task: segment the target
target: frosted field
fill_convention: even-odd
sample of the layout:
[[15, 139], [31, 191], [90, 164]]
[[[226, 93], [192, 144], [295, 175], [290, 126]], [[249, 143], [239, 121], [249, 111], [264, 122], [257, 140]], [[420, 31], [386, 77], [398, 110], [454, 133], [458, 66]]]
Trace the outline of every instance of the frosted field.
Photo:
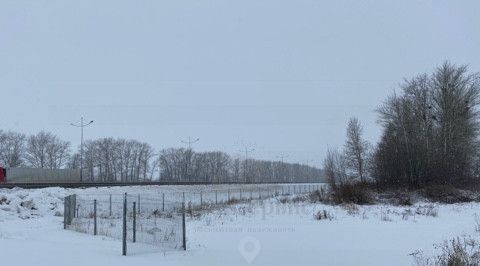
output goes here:
[[[299, 202], [281, 203], [279, 197], [228, 206], [196, 217], [187, 217], [187, 251], [175, 250], [161, 250], [157, 247], [143, 244], [128, 244], [129, 257], [121, 257], [121, 241], [103, 237], [63, 230], [63, 217], [58, 216], [63, 210], [62, 198], [69, 194], [82, 192], [87, 194], [132, 193], [157, 193], [160, 187], [129, 187], [131, 188], [69, 189], [54, 188], [30, 190], [0, 190], [0, 262], [4, 265], [146, 265], [357, 265], [410, 265], [414, 262], [411, 253], [422, 249], [426, 255], [438, 253], [433, 245], [458, 236], [480, 236], [475, 230], [475, 216], [480, 213], [480, 203], [441, 205], [423, 202], [407, 207], [384, 205], [360, 206], [356, 208]], [[188, 188], [179, 186], [160, 189], [170, 192], [209, 190], [220, 188], [210, 186], [193, 186]], [[319, 212], [327, 213], [328, 219], [316, 220], [313, 215]], [[233, 189], [232, 185], [221, 188]]]

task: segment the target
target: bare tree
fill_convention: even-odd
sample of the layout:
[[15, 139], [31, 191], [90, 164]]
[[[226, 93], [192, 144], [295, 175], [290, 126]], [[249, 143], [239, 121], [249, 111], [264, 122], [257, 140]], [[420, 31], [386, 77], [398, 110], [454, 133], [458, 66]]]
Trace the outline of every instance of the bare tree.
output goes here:
[[345, 157], [341, 155], [338, 151], [334, 150], [328, 149], [326, 156], [323, 162], [323, 170], [325, 173], [325, 177], [331, 188], [335, 189], [339, 185], [346, 183], [348, 181], [345, 162]]
[[26, 159], [29, 164], [33, 167], [40, 168], [46, 168], [55, 169], [62, 168], [66, 164], [68, 159], [70, 155], [69, 150], [69, 143], [61, 140], [57, 137], [51, 133], [45, 132], [43, 131], [35, 135], [30, 136], [27, 141], [26, 154]]
[[379, 121], [383, 128], [383, 134], [374, 154], [373, 174], [377, 182], [387, 185], [398, 185], [421, 186], [432, 182], [457, 184], [475, 176], [476, 170], [475, 163], [478, 156], [479, 116], [478, 111], [480, 92], [480, 82], [478, 74], [469, 74], [465, 66], [458, 67], [446, 62], [431, 75], [421, 75], [406, 81], [401, 85], [402, 94], [390, 97], [378, 110], [380, 117]]
[[0, 131], [0, 164], [6, 167], [18, 167], [22, 165], [24, 161], [25, 145], [25, 140], [26, 138], [24, 134], [18, 133], [11, 131], [6, 132]]
[[367, 168], [366, 165], [369, 145], [368, 142], [363, 139], [363, 128], [358, 119], [356, 118], [351, 118], [348, 124], [347, 129], [347, 137], [344, 149], [345, 149], [345, 157], [347, 166], [350, 171], [353, 175], [353, 177], [358, 179], [362, 182], [365, 182], [366, 178], [366, 172]]

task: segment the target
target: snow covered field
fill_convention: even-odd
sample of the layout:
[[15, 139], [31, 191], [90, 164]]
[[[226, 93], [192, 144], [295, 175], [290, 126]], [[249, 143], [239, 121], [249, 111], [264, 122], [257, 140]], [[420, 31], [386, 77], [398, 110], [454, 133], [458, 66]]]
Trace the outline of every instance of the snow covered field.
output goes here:
[[[140, 244], [128, 244], [129, 257], [121, 257], [121, 241], [63, 230], [63, 217], [59, 216], [63, 210], [62, 200], [65, 195], [82, 192], [89, 194], [121, 193], [125, 191], [132, 193], [154, 193], [159, 191], [160, 187], [129, 187], [131, 188], [69, 189], [54, 188], [30, 190], [0, 190], [0, 262], [4, 265], [153, 265], [366, 265], [411, 265], [414, 259], [409, 254], [422, 249], [426, 255], [435, 253], [434, 245], [457, 236], [467, 235], [476, 236], [475, 225], [476, 213], [480, 214], [480, 203], [441, 205], [422, 202], [408, 207], [384, 205], [360, 206], [334, 206], [304, 202], [283, 201], [281, 197], [233, 205], [204, 214], [199, 217], [187, 217], [187, 251], [160, 250], [156, 247]], [[190, 188], [180, 187], [167, 188], [176, 192], [185, 189], [198, 192], [199, 186]], [[313, 217], [319, 212], [327, 214], [327, 219], [318, 220]]]

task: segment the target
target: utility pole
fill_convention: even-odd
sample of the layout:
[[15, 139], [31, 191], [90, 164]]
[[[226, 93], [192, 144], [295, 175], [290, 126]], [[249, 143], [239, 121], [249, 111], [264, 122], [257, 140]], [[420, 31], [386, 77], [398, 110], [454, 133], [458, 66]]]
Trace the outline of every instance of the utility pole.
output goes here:
[[188, 141], [182, 141], [184, 140], [180, 141], [185, 144], [188, 144], [188, 149], [191, 150], [191, 148], [192, 144], [193, 144], [199, 141], [201, 139], [197, 138], [196, 139], [192, 141], [191, 137], [189, 135]]
[[284, 158], [288, 158], [288, 155], [284, 155], [283, 153], [281, 154], [280, 155], [275, 158], [277, 158], [281, 159], [281, 169], [282, 167], [281, 171], [283, 175], [283, 181], [286, 181], [284, 165]]
[[190, 179], [189, 173], [190, 163], [191, 165], [192, 148], [192, 144], [196, 143], [201, 139], [197, 138], [194, 140], [193, 141], [189, 135], [188, 141], [182, 141], [184, 140], [180, 141], [185, 144], [188, 144], [188, 161], [186, 167], [186, 177]]
[[83, 134], [83, 128], [87, 126], [92, 124], [95, 121], [91, 120], [90, 122], [86, 123], [84, 123], [84, 119], [82, 116], [79, 124], [71, 123], [70, 125], [75, 127], [79, 127], [81, 130], [81, 136], [80, 155], [80, 182], [83, 182]]
[[255, 151], [255, 149], [253, 148], [249, 148], [247, 145], [245, 148], [245, 177], [244, 177], [245, 179], [245, 183], [247, 183], [248, 179], [247, 181], [248, 167], [248, 153], [251, 152]]

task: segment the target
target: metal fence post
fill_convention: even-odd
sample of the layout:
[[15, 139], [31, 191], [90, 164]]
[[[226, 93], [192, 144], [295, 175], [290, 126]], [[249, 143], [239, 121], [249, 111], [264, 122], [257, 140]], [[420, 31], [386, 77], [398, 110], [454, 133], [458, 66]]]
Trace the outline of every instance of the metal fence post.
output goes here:
[[97, 235], [97, 201], [98, 200], [94, 199], [94, 235]]
[[110, 193], [109, 198], [109, 215], [111, 218], [112, 214], [112, 196]]
[[250, 189], [250, 200], [254, 199], [253, 198], [253, 189]]
[[201, 190], [200, 193], [200, 208], [203, 208], [203, 194]]
[[227, 192], [228, 198], [228, 202], [230, 202], [230, 189], [228, 189]]
[[78, 211], [76, 201], [76, 194], [72, 194], [74, 195], [71, 195], [70, 201], [73, 207], [72, 210], [73, 210], [72, 215], [73, 213], [72, 218], [74, 218], [78, 217]]
[[70, 204], [69, 200], [70, 200], [69, 196], [68, 196], [64, 198], [64, 229], [68, 228], [67, 227], [67, 223], [68, 219], [67, 217], [70, 212], [68, 208]]
[[186, 250], [186, 230], [185, 213], [185, 193], [183, 192], [182, 210], [182, 228], [183, 230], [182, 235], [183, 245], [183, 249]]
[[69, 201], [70, 203], [69, 210], [69, 216], [68, 225], [71, 225], [72, 220], [76, 217], [77, 208], [76, 205], [76, 194], [68, 196], [70, 197]]
[[162, 195], [162, 211], [165, 211], [165, 196], [163, 192]]
[[216, 206], [218, 203], [218, 193], [216, 189], [215, 191], [215, 202]]
[[140, 202], [140, 194], [138, 194], [138, 213], [141, 213]]
[[136, 241], [136, 202], [133, 202], [133, 243], [137, 242]]
[[124, 194], [123, 213], [123, 227], [122, 244], [122, 255], [125, 256], [127, 255], [127, 193]]

